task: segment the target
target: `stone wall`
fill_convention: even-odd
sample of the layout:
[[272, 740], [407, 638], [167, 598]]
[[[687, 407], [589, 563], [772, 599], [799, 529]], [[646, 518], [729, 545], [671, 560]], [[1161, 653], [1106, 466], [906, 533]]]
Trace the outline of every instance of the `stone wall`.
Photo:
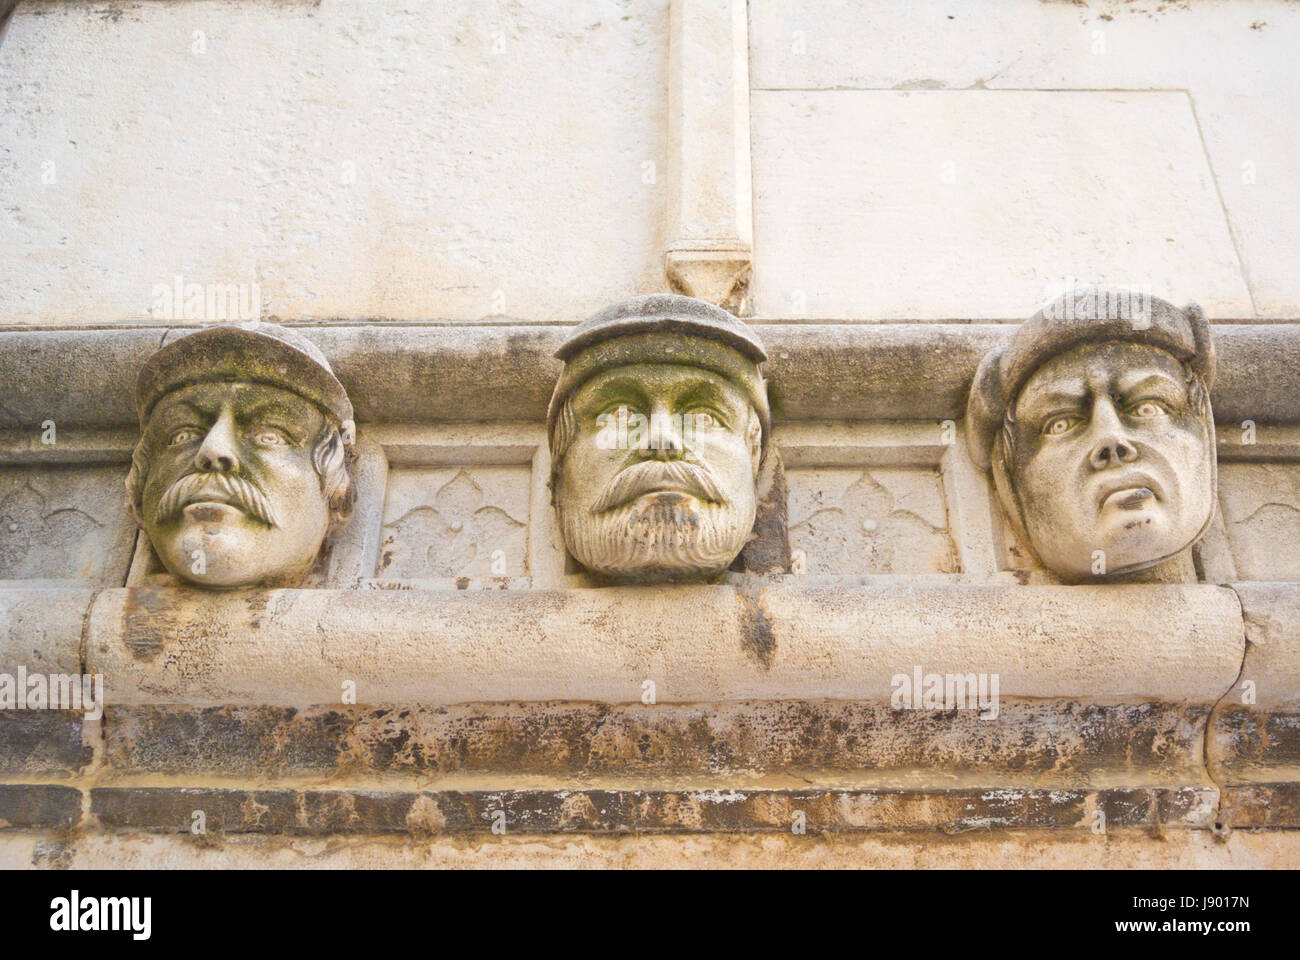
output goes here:
[[[943, 865], [1291, 865], [1300, 864], [1300, 546], [1300, 283], [1294, 273], [1297, 151], [1284, 117], [1300, 106], [1300, 9], [1283, 2], [894, 4], [612, 0], [591, 5], [31, 1], [19, 5], [0, 46], [0, 624], [0, 672], [99, 673], [107, 686], [104, 716], [0, 709], [0, 862], [17, 865], [552, 864]], [[1124, 284], [1207, 310], [1217, 346], [1218, 512], [1195, 554], [1195, 583], [1062, 585], [1017, 538], [966, 447], [966, 398], [977, 366], [1048, 295], [1076, 281]], [[614, 299], [672, 288], [741, 312], [765, 344], [775, 443], [785, 467], [793, 573], [693, 585], [602, 587], [568, 557], [551, 502], [545, 413], [570, 325]], [[171, 329], [252, 317], [213, 314], [213, 296], [288, 325], [318, 346], [349, 393], [357, 417], [355, 518], [308, 585], [210, 594], [171, 582], [129, 513], [123, 484], [139, 430], [132, 393], [138, 371]], [[912, 672], [998, 675], [998, 714], [895, 709], [891, 679]]]

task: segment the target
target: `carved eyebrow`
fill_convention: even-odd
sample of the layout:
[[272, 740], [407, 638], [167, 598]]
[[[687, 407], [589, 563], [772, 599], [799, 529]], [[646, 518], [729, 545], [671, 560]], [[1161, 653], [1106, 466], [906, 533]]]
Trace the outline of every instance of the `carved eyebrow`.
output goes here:
[[645, 404], [645, 394], [639, 381], [632, 377], [616, 376], [605, 380], [592, 389], [591, 400], [600, 402], [616, 398], [622, 398], [640, 404]]
[[181, 412], [181, 408], [187, 408], [191, 413], [204, 418], [212, 418], [215, 414], [215, 408], [202, 406], [192, 400], [184, 399], [174, 399], [160, 404], [156, 412], [160, 416], [165, 418]]
[[696, 380], [691, 380], [685, 383], [679, 388], [676, 398], [678, 402], [686, 402], [703, 399], [717, 402], [729, 399], [724, 391], [715, 383], [703, 378]]
[[1029, 417], [1038, 416], [1062, 407], [1079, 407], [1087, 400], [1088, 394], [1087, 384], [1082, 380], [1074, 380], [1060, 384], [1056, 388], [1034, 394], [1027, 401], [1022, 415]]
[[1133, 374], [1127, 377], [1121, 376], [1116, 383], [1119, 394], [1126, 395], [1153, 387], [1174, 388], [1181, 392], [1186, 389], [1184, 384], [1170, 375], [1163, 372], [1148, 372], [1139, 374]]
[[268, 414], [277, 414], [291, 421], [297, 420], [301, 411], [296, 409], [291, 405], [279, 400], [267, 400], [257, 405], [240, 415], [240, 419], [246, 422], [256, 420]]

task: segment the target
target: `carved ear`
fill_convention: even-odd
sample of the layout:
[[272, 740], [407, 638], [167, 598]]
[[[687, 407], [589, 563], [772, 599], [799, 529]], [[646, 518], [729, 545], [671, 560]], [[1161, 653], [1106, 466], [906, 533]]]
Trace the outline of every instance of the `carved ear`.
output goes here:
[[990, 456], [992, 445], [997, 433], [1001, 429], [1005, 413], [1001, 375], [1001, 361], [1004, 348], [998, 348], [986, 354], [977, 368], [968, 397], [966, 427], [968, 448], [972, 459], [979, 468], [986, 471], [990, 468]]
[[1201, 378], [1207, 391], [1213, 388], [1216, 372], [1217, 358], [1209, 323], [1203, 311], [1198, 304], [1188, 304], [1184, 309], [1192, 329], [1196, 355], [1191, 362], [1191, 366]]
[[128, 498], [128, 507], [129, 513], [139, 528], [144, 529], [144, 524], [141, 512], [143, 490], [148, 469], [148, 459], [144, 449], [144, 438], [142, 437], [133, 449], [131, 466], [124, 483]]
[[751, 407], [751, 414], [746, 433], [746, 441], [748, 445], [754, 472], [756, 478], [762, 466], [761, 460], [762, 452], [762, 425], [758, 412]]

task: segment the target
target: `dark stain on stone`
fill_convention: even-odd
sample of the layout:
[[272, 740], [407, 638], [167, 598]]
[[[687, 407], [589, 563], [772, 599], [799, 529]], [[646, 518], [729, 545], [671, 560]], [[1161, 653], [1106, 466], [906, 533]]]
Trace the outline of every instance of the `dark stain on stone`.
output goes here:
[[735, 571], [745, 571], [762, 575], [776, 573], [787, 574], [791, 572], [791, 555], [788, 532], [788, 496], [783, 464], [777, 450], [772, 445], [760, 480], [760, 494], [752, 535], [730, 568]]
[[741, 603], [741, 620], [742, 642], [747, 652], [766, 669], [770, 669], [775, 655], [777, 643], [772, 624], [759, 600], [760, 588], [757, 584], [747, 588], [736, 587]]
[[68, 711], [22, 711], [0, 710], [0, 772], [60, 774], [65, 775], [76, 774], [92, 761], [93, 750], [82, 742], [82, 719], [80, 714]]
[[166, 610], [172, 602], [173, 591], [165, 591], [148, 587], [142, 587], [128, 590], [123, 609], [123, 633], [124, 641], [132, 656], [139, 660], [153, 660], [162, 650], [167, 631], [165, 623], [160, 622], [156, 615]]

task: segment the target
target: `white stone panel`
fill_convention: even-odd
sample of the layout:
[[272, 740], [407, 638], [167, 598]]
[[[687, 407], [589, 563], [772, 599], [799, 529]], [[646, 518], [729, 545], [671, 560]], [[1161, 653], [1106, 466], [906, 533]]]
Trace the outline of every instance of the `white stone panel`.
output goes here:
[[[900, 3], [861, 3], [856, 0], [818, 0], [797, 4], [755, 0], [750, 4], [751, 74], [753, 89], [892, 89], [1181, 90], [1192, 99], [1203, 144], [1174, 163], [1198, 165], [1207, 152], [1254, 300], [1249, 311], [1218, 315], [1225, 319], [1300, 317], [1300, 280], [1294, 267], [1300, 255], [1300, 236], [1294, 228], [1295, 211], [1300, 209], [1300, 149], [1294, 117], [1300, 114], [1300, 75], [1294, 53], [1300, 45], [1300, 6], [1280, 0], [1137, 5], [1111, 0], [1079, 4], [1015, 0], [981, 0], [959, 4], [935, 0]], [[1016, 128], [1001, 131], [1009, 149], [1016, 148]]]
[[0, 323], [116, 322], [147, 317], [177, 276], [198, 285], [256, 284], [262, 316], [475, 319], [496, 316], [573, 320], [620, 297], [663, 288], [667, 0], [610, 0], [581, 4], [343, 2], [266, 3], [22, 4], [10, 24], [0, 62]]
[[1241, 579], [1270, 581], [1300, 580], [1300, 463], [1244, 463], [1220, 462], [1219, 467], [1219, 496], [1225, 529], [1238, 575]]
[[838, 319], [1020, 319], [1071, 280], [1139, 287], [1177, 302], [1195, 300], [1215, 316], [1250, 316], [1250, 299], [1186, 94], [1173, 92], [860, 91], [755, 91], [752, 95], [755, 198], [755, 312], [761, 315]]

